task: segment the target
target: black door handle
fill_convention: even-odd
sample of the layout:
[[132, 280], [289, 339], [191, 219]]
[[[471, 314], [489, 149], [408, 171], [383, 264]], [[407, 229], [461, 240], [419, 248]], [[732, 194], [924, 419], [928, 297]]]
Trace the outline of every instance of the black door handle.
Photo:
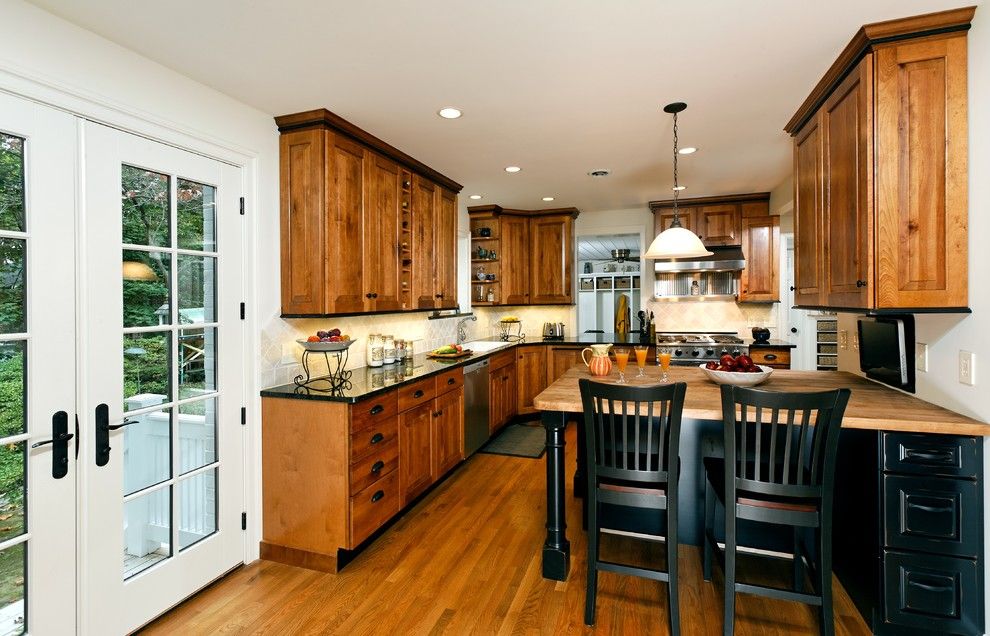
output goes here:
[[794, 286], [790, 286], [789, 289], [791, 291], [795, 291], [795, 287]]
[[109, 461], [111, 448], [109, 445], [109, 434], [110, 430], [109, 419], [109, 408], [107, 404], [101, 403], [95, 409], [95, 461], [96, 465], [101, 467], [106, 465]]
[[139, 423], [139, 420], [124, 420], [122, 423], [114, 425], [108, 425], [107, 428], [112, 431], [131, 425]]
[[52, 477], [57, 480], [66, 476], [68, 471], [68, 441], [75, 436], [68, 432], [68, 414], [64, 411], [57, 411], [52, 418], [52, 438], [32, 444], [31, 448], [36, 448], [50, 444], [52, 445]]

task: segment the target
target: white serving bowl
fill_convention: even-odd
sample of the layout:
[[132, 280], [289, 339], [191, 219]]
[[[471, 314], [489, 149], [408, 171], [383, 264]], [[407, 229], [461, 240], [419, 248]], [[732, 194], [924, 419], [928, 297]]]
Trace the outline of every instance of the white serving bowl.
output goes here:
[[707, 369], [704, 364], [698, 366], [711, 380], [718, 384], [727, 384], [745, 387], [752, 387], [760, 384], [770, 377], [773, 372], [773, 368], [762, 365], [756, 365], [761, 371], [757, 373], [719, 371]]
[[308, 351], [325, 352], [341, 351], [350, 347], [355, 341], [355, 339], [335, 342], [307, 342], [309, 341], [299, 339], [295, 341]]

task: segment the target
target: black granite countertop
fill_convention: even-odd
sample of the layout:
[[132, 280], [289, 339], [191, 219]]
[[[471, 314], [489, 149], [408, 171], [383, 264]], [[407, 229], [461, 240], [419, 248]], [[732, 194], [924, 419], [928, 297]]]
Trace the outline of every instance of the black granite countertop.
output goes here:
[[786, 341], [772, 339], [767, 342], [756, 342], [751, 339], [746, 339], [744, 342], [748, 347], [753, 348], [769, 347], [778, 348], [796, 348], [797, 345]]

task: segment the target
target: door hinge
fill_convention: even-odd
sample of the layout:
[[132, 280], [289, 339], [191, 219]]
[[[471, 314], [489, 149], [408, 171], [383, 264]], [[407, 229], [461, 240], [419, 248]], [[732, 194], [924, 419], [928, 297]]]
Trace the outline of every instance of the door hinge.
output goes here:
[[240, 197], [240, 203], [239, 201], [240, 211], [240, 215], [243, 215], [242, 216], [246, 214], [246, 206], [245, 197]]
[[241, 424], [245, 426], [247, 422], [247, 418], [246, 407], [241, 407]]
[[239, 307], [240, 313], [240, 319], [243, 320], [245, 319], [246, 311], [246, 307], [244, 302], [241, 302]]
[[241, 517], [241, 526], [242, 530], [246, 530], [247, 528], [247, 514], [246, 512], [242, 512]]

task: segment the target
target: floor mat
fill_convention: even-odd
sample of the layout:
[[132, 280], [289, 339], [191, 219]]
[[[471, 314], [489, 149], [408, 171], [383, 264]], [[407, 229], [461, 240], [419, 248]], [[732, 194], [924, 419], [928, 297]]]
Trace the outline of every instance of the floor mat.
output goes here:
[[514, 424], [508, 426], [495, 438], [486, 444], [479, 452], [493, 454], [533, 458], [539, 458], [543, 456], [545, 449], [546, 434], [543, 425], [523, 424]]

